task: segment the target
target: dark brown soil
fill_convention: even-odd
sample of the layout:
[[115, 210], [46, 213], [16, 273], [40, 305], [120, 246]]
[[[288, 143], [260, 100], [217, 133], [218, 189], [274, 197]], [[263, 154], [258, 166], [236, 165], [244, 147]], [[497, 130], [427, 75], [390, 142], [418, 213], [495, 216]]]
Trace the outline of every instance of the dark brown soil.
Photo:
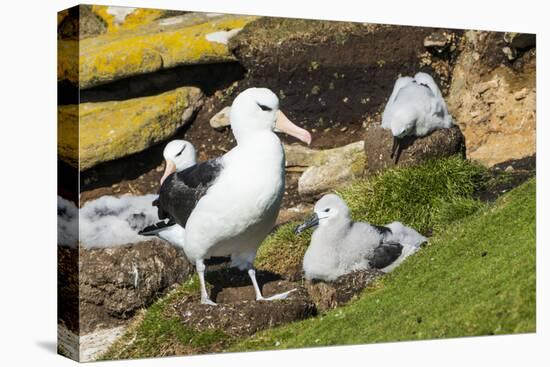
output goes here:
[[348, 302], [385, 273], [377, 270], [362, 270], [341, 276], [333, 282], [313, 281], [306, 281], [305, 286], [310, 296], [313, 300], [316, 306], [319, 311], [324, 311], [335, 308], [343, 304]]
[[58, 263], [57, 270], [57, 304], [58, 322], [63, 324], [70, 330], [79, 335], [80, 326], [79, 325], [79, 291], [78, 250], [72, 248], [57, 246], [57, 259]]
[[251, 335], [260, 330], [313, 316], [316, 314], [316, 309], [307, 292], [300, 284], [279, 279], [276, 275], [259, 271], [257, 277], [265, 297], [295, 289], [286, 300], [266, 301], [256, 301], [253, 287], [246, 272], [233, 269], [224, 269], [208, 273], [207, 280], [214, 288], [211, 292], [211, 298], [219, 304], [215, 306], [207, 306], [200, 304], [200, 298], [199, 294], [189, 296], [181, 300], [174, 306], [185, 325], [201, 331], [208, 330], [221, 330], [232, 336], [238, 336]]
[[[362, 123], [369, 117], [374, 117], [379, 113], [392, 90], [394, 82], [399, 75], [410, 75], [422, 70], [431, 73], [446, 92], [450, 76], [448, 70], [436, 70], [431, 66], [421, 66], [421, 60], [426, 51], [423, 45], [424, 38], [438, 29], [400, 26], [378, 26], [344, 22], [324, 22], [295, 19], [263, 18], [250, 24], [240, 33], [230, 41], [230, 47], [240, 61], [250, 72], [235, 90], [234, 94], [252, 86], [265, 86], [276, 92], [281, 99], [281, 108], [296, 122], [313, 131], [313, 146], [326, 148], [359, 140], [363, 137]], [[347, 128], [344, 132], [333, 133], [342, 128]], [[451, 60], [447, 65], [447, 69], [452, 67]], [[456, 31], [445, 30], [451, 34]], [[435, 58], [431, 55], [424, 57]]]
[[520, 159], [503, 162], [492, 167], [489, 171], [490, 178], [485, 186], [474, 194], [475, 198], [485, 202], [490, 202], [494, 201], [500, 196], [525, 182], [536, 175], [536, 155]]

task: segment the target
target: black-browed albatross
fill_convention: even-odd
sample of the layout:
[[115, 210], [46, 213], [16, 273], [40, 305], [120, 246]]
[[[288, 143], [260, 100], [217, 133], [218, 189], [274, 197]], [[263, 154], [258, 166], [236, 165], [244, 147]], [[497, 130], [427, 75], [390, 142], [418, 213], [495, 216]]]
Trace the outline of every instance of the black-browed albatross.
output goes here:
[[314, 209], [314, 215], [304, 223], [296, 228], [297, 235], [309, 227], [317, 227], [312, 235], [310, 244], [304, 256], [303, 267], [306, 280], [317, 279], [328, 281], [334, 280], [341, 276], [358, 270], [371, 269], [379, 269], [385, 272], [391, 271], [407, 257], [416, 252], [422, 243], [428, 240], [412, 228], [404, 226], [401, 222], [394, 222], [384, 226], [378, 226], [363, 222], [353, 222], [350, 217], [349, 210], [344, 200], [334, 194], [327, 194], [316, 203]]
[[160, 189], [158, 208], [159, 218], [172, 220], [185, 229], [184, 251], [189, 260], [195, 263], [199, 277], [201, 290], [201, 303], [215, 305], [207, 293], [204, 277], [205, 267], [204, 260], [213, 256], [231, 256], [232, 264], [242, 270], [247, 270], [255, 290], [257, 300], [285, 299], [291, 291], [264, 298], [258, 285], [253, 264], [259, 246], [274, 226], [279, 210], [285, 187], [284, 165], [285, 161], [283, 146], [273, 129], [284, 132], [306, 143], [311, 144], [311, 134], [292, 123], [279, 109], [279, 100], [273, 92], [264, 88], [250, 88], [239, 94], [232, 104], [230, 116], [231, 128], [238, 145], [224, 155], [195, 165], [180, 172], [173, 173], [175, 167], [167, 166], [166, 177]]
[[391, 152], [391, 158], [395, 157], [396, 164], [402, 149], [402, 140], [408, 136], [414, 136], [419, 137], [424, 136], [437, 129], [446, 128], [450, 128], [454, 123], [452, 118], [448, 111], [446, 103], [442, 96], [441, 92], [434, 80], [430, 75], [423, 72], [419, 72], [413, 77], [401, 77], [396, 80], [393, 91], [388, 100], [383, 113], [381, 127], [391, 131], [394, 137], [393, 146]]
[[[165, 172], [160, 180], [160, 186], [168, 176], [174, 172], [180, 172], [196, 164], [196, 151], [193, 145], [189, 142], [185, 140], [173, 140], [167, 144], [163, 151], [166, 167]], [[184, 245], [184, 228], [172, 220], [168, 219], [146, 227], [139, 232], [140, 235], [149, 236], [155, 235], [178, 247], [183, 249]], [[154, 204], [158, 206], [158, 201], [154, 200]]]

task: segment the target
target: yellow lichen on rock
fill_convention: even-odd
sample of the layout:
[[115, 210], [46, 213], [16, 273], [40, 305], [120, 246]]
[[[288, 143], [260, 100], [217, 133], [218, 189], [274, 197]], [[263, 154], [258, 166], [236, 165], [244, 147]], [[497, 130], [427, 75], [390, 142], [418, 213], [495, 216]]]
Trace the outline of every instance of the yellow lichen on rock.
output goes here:
[[[160, 19], [152, 23], [130, 29], [126, 29], [115, 32], [108, 32], [99, 36], [85, 39], [80, 42], [79, 68], [78, 73], [67, 63], [61, 62], [59, 66], [59, 75], [82, 88], [86, 88], [127, 77], [156, 71], [161, 69], [183, 65], [222, 62], [234, 60], [233, 56], [224, 42], [209, 41], [206, 37], [210, 34], [216, 32], [224, 32], [241, 28], [257, 17], [226, 15], [210, 17], [203, 14], [191, 13], [175, 17]], [[59, 48], [62, 52], [65, 48], [64, 43], [69, 41], [61, 40]], [[64, 59], [62, 54], [59, 59]]]
[[69, 106], [58, 107], [58, 156], [62, 158], [67, 163], [74, 167], [78, 167], [78, 105], [67, 105]]
[[[107, 32], [117, 32], [121, 30], [134, 28], [154, 21], [161, 17], [166, 11], [158, 9], [135, 8], [117, 7], [113, 6], [93, 5], [91, 10], [102, 19], [107, 24]], [[115, 16], [117, 10], [126, 10], [125, 16], [121, 19]]]
[[[138, 98], [121, 101], [114, 101], [95, 103], [83, 103], [78, 106], [74, 105], [60, 106], [58, 110], [59, 132], [59, 154], [63, 160], [74, 166], [79, 160], [81, 171], [100, 163], [109, 161], [139, 152], [170, 137], [176, 130], [187, 122], [202, 102], [202, 92], [196, 87], [182, 87], [177, 89], [154, 96]], [[78, 139], [74, 139], [74, 134], [78, 129]]]

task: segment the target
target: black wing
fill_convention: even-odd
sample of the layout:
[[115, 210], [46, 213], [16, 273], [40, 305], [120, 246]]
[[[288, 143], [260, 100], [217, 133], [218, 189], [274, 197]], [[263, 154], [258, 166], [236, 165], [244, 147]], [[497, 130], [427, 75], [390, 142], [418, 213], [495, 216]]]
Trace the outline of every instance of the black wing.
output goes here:
[[375, 248], [372, 256], [369, 260], [369, 264], [372, 268], [381, 269], [388, 266], [394, 262], [401, 255], [403, 248], [402, 244], [396, 243], [383, 243]]
[[[145, 227], [137, 233], [140, 235], [147, 236], [151, 236], [156, 235], [161, 231], [167, 228], [176, 224], [174, 220], [170, 220], [166, 222], [162, 221]], [[157, 200], [154, 201], [157, 202]]]
[[221, 158], [214, 159], [199, 163], [180, 172], [177, 172], [169, 176], [162, 185], [159, 192], [159, 198], [153, 204], [158, 207], [158, 215], [160, 219], [168, 219], [175, 222], [184, 227], [191, 213], [200, 199], [206, 192], [210, 186], [214, 183], [223, 167]]

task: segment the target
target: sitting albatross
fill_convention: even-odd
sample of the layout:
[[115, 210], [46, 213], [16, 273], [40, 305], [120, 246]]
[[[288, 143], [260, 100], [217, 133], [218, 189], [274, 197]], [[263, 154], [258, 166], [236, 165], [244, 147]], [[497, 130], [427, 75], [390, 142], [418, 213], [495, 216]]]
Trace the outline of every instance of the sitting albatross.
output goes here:
[[[196, 164], [196, 153], [195, 149], [191, 143], [185, 140], [173, 140], [167, 144], [163, 152], [166, 164], [165, 173], [160, 180], [160, 186], [171, 172], [180, 172]], [[146, 236], [157, 236], [173, 245], [183, 249], [184, 245], [184, 228], [172, 220], [166, 222], [162, 221], [144, 228], [138, 234]], [[155, 201], [154, 204], [159, 203]]]
[[285, 299], [291, 291], [268, 298], [264, 298], [257, 283], [253, 264], [258, 247], [272, 229], [278, 214], [285, 187], [284, 166], [285, 162], [283, 146], [274, 132], [275, 128], [310, 144], [311, 136], [307, 131], [293, 124], [279, 109], [279, 101], [276, 95], [267, 88], [250, 88], [239, 94], [232, 104], [230, 116], [231, 127], [237, 143], [236, 147], [220, 157], [199, 163], [180, 172], [176, 172], [173, 165], [167, 166], [164, 180], [161, 186], [158, 204], [159, 218], [172, 220], [185, 229], [184, 251], [189, 260], [195, 263], [199, 277], [201, 290], [201, 303], [215, 305], [207, 293], [204, 276], [205, 268], [204, 260], [213, 256], [231, 256], [232, 264], [242, 270], [247, 270], [255, 290], [257, 300]]
[[426, 73], [420, 72], [413, 77], [399, 77], [395, 83], [393, 91], [389, 98], [383, 113], [381, 127], [385, 129], [391, 130], [394, 139], [391, 154], [392, 159], [395, 155], [395, 162], [397, 163], [401, 150], [401, 140], [407, 136], [424, 136], [437, 129], [444, 128], [450, 128], [453, 124], [453, 120], [448, 111], [446, 103], [442, 96], [440, 90], [432, 77]]
[[426, 239], [414, 230], [398, 222], [394, 222], [386, 226], [377, 226], [362, 222], [354, 222], [350, 219], [348, 207], [339, 196], [332, 194], [324, 195], [315, 205], [313, 216], [303, 224], [297, 227], [295, 232], [298, 234], [310, 227], [317, 227], [312, 235], [310, 244], [303, 259], [303, 267], [306, 280], [319, 279], [327, 281], [331, 281], [341, 276], [358, 270], [371, 269], [379, 269], [385, 272], [391, 271], [407, 257], [417, 251], [419, 247]]

